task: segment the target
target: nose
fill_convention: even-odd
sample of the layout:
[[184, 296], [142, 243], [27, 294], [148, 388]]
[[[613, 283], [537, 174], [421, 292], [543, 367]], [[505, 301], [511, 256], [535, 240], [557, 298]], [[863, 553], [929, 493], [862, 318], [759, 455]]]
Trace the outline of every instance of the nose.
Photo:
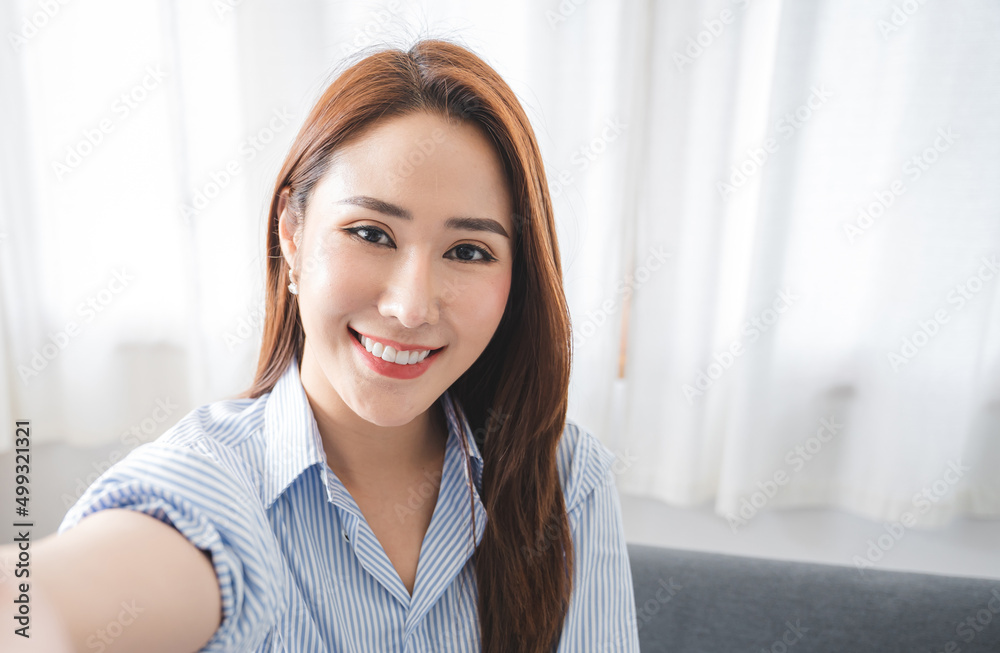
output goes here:
[[436, 324], [439, 316], [441, 299], [437, 290], [439, 280], [435, 276], [435, 261], [429, 256], [412, 252], [409, 256], [399, 258], [387, 276], [379, 304], [379, 312], [386, 317], [395, 317], [405, 328], [414, 329], [425, 323]]

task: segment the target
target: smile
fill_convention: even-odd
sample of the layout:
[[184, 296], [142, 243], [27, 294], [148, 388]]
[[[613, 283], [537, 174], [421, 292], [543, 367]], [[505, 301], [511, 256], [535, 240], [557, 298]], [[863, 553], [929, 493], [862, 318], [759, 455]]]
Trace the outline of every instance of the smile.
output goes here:
[[352, 332], [362, 345], [364, 345], [367, 351], [377, 358], [381, 358], [385, 361], [403, 365], [412, 364], [422, 361], [434, 350], [398, 350], [390, 345], [385, 345], [373, 339], [356, 332]]
[[398, 350], [390, 345], [385, 345], [359, 333], [348, 327], [352, 340], [367, 366], [382, 375], [405, 379], [414, 378], [422, 374], [446, 347], [430, 350]]

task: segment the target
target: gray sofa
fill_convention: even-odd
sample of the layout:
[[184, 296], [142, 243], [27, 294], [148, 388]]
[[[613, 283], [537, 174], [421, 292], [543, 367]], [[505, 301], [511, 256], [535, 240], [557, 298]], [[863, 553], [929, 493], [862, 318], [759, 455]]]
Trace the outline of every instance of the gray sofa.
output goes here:
[[862, 574], [854, 567], [778, 561], [628, 544], [635, 592], [641, 653], [761, 653], [1000, 653], [1000, 579], [970, 578], [869, 569]]

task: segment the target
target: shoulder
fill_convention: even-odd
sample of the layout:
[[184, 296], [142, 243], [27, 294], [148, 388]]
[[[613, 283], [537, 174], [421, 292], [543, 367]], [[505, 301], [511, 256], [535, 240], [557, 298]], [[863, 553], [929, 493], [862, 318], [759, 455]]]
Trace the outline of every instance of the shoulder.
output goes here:
[[269, 395], [265, 394], [255, 399], [233, 399], [219, 401], [203, 405], [191, 411], [153, 442], [161, 448], [203, 458], [237, 476], [247, 476], [247, 481], [254, 485], [259, 479], [264, 444], [263, 433], [266, 400]]
[[205, 404], [191, 411], [159, 437], [156, 441], [178, 447], [197, 447], [199, 442], [207, 441], [216, 446], [235, 451], [263, 429], [265, 407], [268, 393], [255, 399], [228, 399]]
[[598, 486], [606, 481], [616, 457], [614, 453], [593, 434], [571, 419], [567, 419], [557, 449], [557, 465], [564, 493], [567, 512], [571, 512], [579, 504]]
[[109, 468], [88, 487], [66, 514], [60, 532], [88, 514], [105, 507], [119, 507], [149, 499], [153, 495], [172, 504], [188, 505], [192, 508], [215, 513], [216, 517], [226, 519], [220, 512], [230, 512], [259, 496], [261, 455], [264, 396], [257, 399], [225, 400], [203, 405], [191, 411], [155, 440], [136, 447]]

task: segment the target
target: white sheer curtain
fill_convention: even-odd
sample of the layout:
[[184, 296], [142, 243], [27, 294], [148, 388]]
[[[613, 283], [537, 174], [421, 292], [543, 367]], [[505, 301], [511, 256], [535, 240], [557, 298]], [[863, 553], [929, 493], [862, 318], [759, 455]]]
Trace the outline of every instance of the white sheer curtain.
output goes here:
[[898, 519], [926, 488], [933, 501], [920, 524], [943, 523], [951, 514], [1000, 515], [1000, 492], [990, 471], [1000, 463], [1000, 283], [983, 262], [1000, 255], [1000, 46], [996, 41], [1000, 10], [994, 2], [967, 0], [949, 4], [885, 1], [522, 2], [486, 5], [467, 2], [232, 2], [104, 0], [63, 5], [42, 20], [36, 2], [21, 0], [0, 8], [5, 33], [28, 34], [0, 54], [7, 139], [0, 170], [1, 357], [9, 386], [0, 395], [0, 417], [34, 419], [36, 439], [97, 446], [137, 427], [150, 439], [195, 406], [237, 392], [248, 383], [257, 352], [262, 296], [262, 221], [279, 163], [306, 112], [343, 56], [372, 44], [405, 45], [421, 35], [458, 38], [496, 65], [524, 102], [542, 147], [556, 209], [566, 288], [574, 318], [575, 350], [570, 413], [619, 453], [619, 488], [681, 506], [713, 501], [718, 513], [735, 521], [776, 506], [829, 505], [877, 519]]
[[[208, 3], [199, 15], [193, 3], [105, 1], [86, 3], [4, 2], [4, 111], [11, 116], [2, 174], [4, 250], [2, 254], [4, 357], [7, 386], [1, 400], [11, 417], [32, 419], [35, 444], [56, 440], [80, 446], [152, 439], [204, 398], [240, 391], [255, 352], [253, 345], [227, 346], [225, 338], [251, 310], [258, 269], [258, 187], [251, 188], [254, 166], [224, 185], [195, 217], [182, 211], [194, 194], [225, 173], [228, 160], [240, 158], [239, 145], [258, 125], [244, 112], [238, 90], [234, 25], [218, 18]], [[264, 166], [282, 154], [273, 142], [255, 153]], [[11, 429], [5, 429], [0, 444], [9, 448]]]
[[[958, 514], [1000, 516], [1000, 319], [1000, 79], [1000, 5], [989, 3], [838, 2], [752, 2], [652, 3], [647, 20], [653, 36], [646, 58], [651, 95], [642, 134], [648, 144], [639, 162], [640, 186], [633, 260], [638, 264], [650, 248], [661, 245], [673, 256], [634, 293], [629, 323], [622, 420], [617, 442], [623, 461], [620, 488], [682, 506], [711, 501], [737, 532], [760, 510], [780, 506], [826, 505], [883, 521], [916, 517], [917, 526], [935, 526]], [[610, 375], [593, 366], [600, 379], [579, 409], [602, 431], [615, 427], [598, 398], [610, 395]]]

